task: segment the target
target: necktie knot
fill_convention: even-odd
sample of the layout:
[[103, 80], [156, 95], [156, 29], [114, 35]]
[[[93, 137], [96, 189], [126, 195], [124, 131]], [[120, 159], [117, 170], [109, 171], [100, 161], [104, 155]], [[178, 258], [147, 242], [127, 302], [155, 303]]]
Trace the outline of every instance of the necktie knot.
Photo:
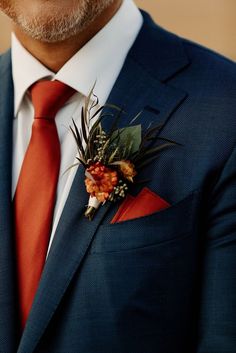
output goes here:
[[57, 113], [74, 93], [76, 93], [74, 89], [59, 81], [39, 81], [34, 84], [30, 89], [32, 102], [35, 112], [35, 119], [54, 119]]

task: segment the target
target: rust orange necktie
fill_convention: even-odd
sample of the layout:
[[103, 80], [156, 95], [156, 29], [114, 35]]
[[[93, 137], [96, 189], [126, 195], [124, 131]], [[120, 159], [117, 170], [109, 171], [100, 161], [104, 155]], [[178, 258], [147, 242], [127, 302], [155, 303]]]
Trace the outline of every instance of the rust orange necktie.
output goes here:
[[60, 145], [55, 120], [55, 116], [60, 109], [75, 91], [68, 86], [58, 81], [40, 81], [33, 85], [30, 90], [35, 116], [32, 128], [32, 133], [29, 145], [24, 158], [18, 182], [14, 199], [15, 230], [16, 244], [16, 252], [18, 283], [20, 314], [22, 328], [24, 328], [27, 318], [31, 308], [45, 262], [49, 241], [52, 223], [60, 164]]

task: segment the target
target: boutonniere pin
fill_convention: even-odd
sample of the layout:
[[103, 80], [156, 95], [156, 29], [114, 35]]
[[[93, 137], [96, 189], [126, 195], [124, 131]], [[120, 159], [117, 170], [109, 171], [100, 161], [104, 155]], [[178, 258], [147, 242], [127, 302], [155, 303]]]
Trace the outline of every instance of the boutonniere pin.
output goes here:
[[[154, 126], [151, 124], [149, 128], [143, 131], [141, 125], [136, 123], [141, 113], [140, 113], [132, 119], [127, 127], [119, 128], [118, 125], [124, 113], [119, 107], [108, 105], [99, 107], [98, 99], [94, 94], [92, 90], [86, 99], [81, 111], [81, 126], [79, 129], [74, 121], [70, 129], [72, 132], [77, 145], [78, 155], [76, 158], [79, 161], [68, 169], [81, 164], [85, 170], [85, 184], [88, 195], [88, 204], [84, 215], [91, 221], [99, 207], [107, 202], [114, 202], [125, 198], [131, 184], [135, 183], [135, 179], [141, 169], [154, 160], [162, 150], [177, 143], [168, 139], [157, 137], [157, 134], [162, 126], [161, 124]], [[109, 131], [104, 131], [103, 124], [104, 119], [113, 119], [111, 126]], [[106, 107], [113, 108], [114, 114], [104, 112]]]

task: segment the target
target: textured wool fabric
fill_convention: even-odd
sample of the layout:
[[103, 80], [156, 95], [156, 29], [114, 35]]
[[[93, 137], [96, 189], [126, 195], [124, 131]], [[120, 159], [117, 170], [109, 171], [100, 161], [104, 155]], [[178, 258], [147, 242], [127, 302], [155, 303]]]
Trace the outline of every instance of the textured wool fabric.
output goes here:
[[[144, 24], [138, 37], [128, 55], [121, 72], [107, 101], [124, 108], [125, 112], [120, 122], [121, 127], [127, 126], [131, 120], [138, 112], [143, 111], [136, 123], [140, 123], [144, 129], [152, 124], [163, 124], [159, 137], [173, 140], [179, 144], [165, 150], [137, 176], [137, 183], [130, 188], [129, 193], [135, 198], [145, 186], [169, 203], [170, 207], [147, 216], [114, 224], [110, 223], [121, 204], [106, 204], [99, 209], [92, 223], [85, 219], [84, 212], [88, 199], [84, 183], [84, 169], [79, 167], [63, 211], [24, 332], [20, 340], [17, 324], [15, 277], [11, 209], [11, 159], [13, 103], [10, 54], [0, 58], [0, 239], [0, 352], [17, 353], [181, 353], [235, 353], [236, 321], [236, 206], [236, 67], [234, 63], [208, 50], [163, 30], [153, 22], [144, 12]], [[112, 120], [108, 118], [104, 123], [105, 129]]]
[[22, 166], [14, 200], [14, 206], [16, 245], [17, 269], [20, 316], [22, 329], [24, 328], [38, 285], [44, 265], [47, 252], [50, 234], [55, 201], [58, 178], [60, 166], [60, 145], [55, 120], [56, 113], [71, 96], [75, 92], [73, 89], [58, 81], [42, 81], [34, 84], [30, 89], [32, 101], [35, 112], [35, 117], [33, 122], [31, 139]]

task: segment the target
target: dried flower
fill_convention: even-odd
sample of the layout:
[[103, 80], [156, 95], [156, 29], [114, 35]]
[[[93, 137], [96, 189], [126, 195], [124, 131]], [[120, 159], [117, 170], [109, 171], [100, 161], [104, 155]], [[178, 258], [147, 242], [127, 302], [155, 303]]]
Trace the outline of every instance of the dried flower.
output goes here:
[[133, 178], [137, 175], [134, 164], [131, 161], [127, 160], [123, 160], [119, 162], [119, 168], [123, 177], [131, 182], [133, 182]]
[[86, 175], [88, 175], [86, 179], [85, 180], [86, 189], [88, 193], [92, 196], [97, 198], [98, 201], [103, 203], [104, 202], [108, 199], [110, 194], [112, 193], [114, 188], [118, 183], [118, 175], [116, 171], [106, 167], [100, 163], [98, 162], [94, 164], [93, 164], [88, 168], [86, 170]]

